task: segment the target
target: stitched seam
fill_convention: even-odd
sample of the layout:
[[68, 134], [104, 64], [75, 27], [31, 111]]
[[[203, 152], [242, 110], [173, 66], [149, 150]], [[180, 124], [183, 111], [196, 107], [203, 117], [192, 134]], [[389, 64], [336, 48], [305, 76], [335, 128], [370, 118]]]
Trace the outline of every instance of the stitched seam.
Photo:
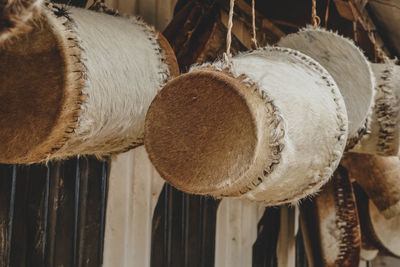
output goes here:
[[360, 235], [359, 223], [357, 219], [357, 210], [353, 195], [354, 197], [349, 179], [346, 182], [346, 178], [340, 177], [335, 177], [338, 178], [333, 183], [334, 190], [335, 206], [337, 214], [336, 219], [336, 228], [340, 230], [339, 252], [338, 257], [335, 262], [335, 266], [343, 266], [346, 260], [352, 259], [352, 255], [356, 254], [358, 249], [359, 249]]
[[397, 115], [399, 111], [399, 108], [397, 104], [397, 100], [394, 94], [392, 86], [392, 80], [394, 73], [394, 66], [389, 63], [386, 68], [381, 74], [380, 81], [376, 86], [379, 91], [383, 93], [382, 97], [376, 100], [375, 111], [377, 119], [379, 126], [379, 133], [377, 147], [377, 151], [382, 155], [393, 154], [395, 149], [394, 147], [397, 122]]
[[283, 119], [278, 108], [274, 104], [265, 91], [261, 90], [258, 84], [257, 84], [244, 74], [235, 77], [230, 68], [225, 66], [223, 68], [215, 66], [210, 63], [205, 63], [198, 66], [193, 66], [190, 70], [210, 70], [224, 73], [235, 79], [237, 79], [256, 95], [262, 99], [266, 105], [267, 109], [267, 126], [271, 127], [269, 141], [270, 139], [269, 148], [271, 152], [270, 156], [272, 160], [270, 165], [266, 166], [263, 171], [263, 175], [255, 178], [244, 186], [243, 186], [236, 192], [230, 192], [229, 194], [219, 193], [212, 196], [218, 198], [224, 197], [241, 196], [259, 186], [270, 173], [272, 173], [275, 168], [279, 163], [281, 158], [281, 153], [284, 148], [284, 144], [283, 139], [285, 135], [285, 127]]
[[[158, 70], [158, 81], [159, 87], [158, 91], [160, 91], [168, 81], [172, 79], [169, 68], [167, 63], [167, 59], [166, 55], [159, 45], [158, 40], [158, 36], [154, 27], [146, 23], [143, 19], [133, 16], [123, 15], [119, 14], [117, 10], [108, 9], [107, 7], [103, 6], [99, 8], [93, 8], [89, 10], [107, 15], [118, 17], [122, 17], [128, 19], [131, 23], [141, 27], [146, 34], [147, 38], [151, 43], [159, 62]], [[140, 146], [144, 144], [144, 137], [138, 137], [133, 140], [128, 146], [120, 150], [102, 154], [102, 158], [109, 157], [116, 154], [123, 153]]]
[[75, 93], [73, 97], [75, 98], [75, 106], [72, 112], [72, 116], [71, 121], [69, 121], [63, 136], [57, 143], [55, 143], [52, 149], [46, 153], [45, 161], [48, 162], [51, 158], [52, 155], [62, 148], [74, 133], [79, 124], [79, 118], [81, 114], [81, 108], [86, 96], [83, 92], [85, 85], [86, 79], [85, 75], [86, 71], [86, 67], [81, 59], [81, 53], [76, 53], [79, 51], [83, 51], [82, 47], [81, 47], [76, 33], [73, 29], [73, 22], [69, 16], [68, 12], [64, 7], [60, 7], [51, 3], [44, 3], [54, 17], [60, 24], [62, 26], [62, 30], [66, 35], [62, 37], [66, 44], [66, 65], [71, 68], [72, 77], [68, 77], [67, 82], [67, 87], [72, 87]]

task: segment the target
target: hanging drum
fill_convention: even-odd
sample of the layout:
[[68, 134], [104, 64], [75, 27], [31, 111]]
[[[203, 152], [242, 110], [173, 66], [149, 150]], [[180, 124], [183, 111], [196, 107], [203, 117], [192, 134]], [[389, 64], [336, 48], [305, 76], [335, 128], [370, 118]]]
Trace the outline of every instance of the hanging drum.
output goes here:
[[334, 81], [326, 70], [311, 58], [294, 50], [275, 47], [267, 47], [248, 53], [243, 53], [231, 59], [231, 65], [223, 61], [193, 67], [190, 72], [171, 81], [163, 88], [153, 101], [146, 116], [145, 133], [145, 144], [150, 158], [157, 170], [164, 179], [179, 189], [189, 193], [208, 195], [216, 197], [239, 197], [272, 205], [296, 201], [315, 192], [328, 181], [338, 164], [345, 146], [347, 134], [347, 116], [343, 99]]
[[386, 218], [390, 218], [394, 216], [400, 215], [400, 160], [397, 156], [393, 157], [387, 157], [364, 154], [348, 153], [342, 160], [342, 165], [346, 167], [349, 172], [350, 177], [355, 179], [360, 185], [379, 210]]
[[366, 200], [362, 205], [359, 205], [361, 225], [363, 228], [362, 232], [366, 234], [368, 237], [380, 251], [384, 254], [388, 254], [393, 256], [400, 257], [400, 216], [398, 215], [393, 217], [389, 219], [384, 216], [370, 199], [370, 201]]
[[322, 189], [318, 195], [301, 203], [300, 210], [301, 227], [303, 235], [308, 261], [310, 267], [329, 267], [333, 266], [348, 267], [359, 266], [361, 250], [361, 232], [355, 196], [351, 183], [345, 169], [339, 166], [332, 178]]
[[353, 152], [375, 154], [386, 156], [395, 156], [399, 153], [400, 125], [400, 67], [388, 60], [386, 64], [372, 64], [372, 68], [374, 72], [376, 80], [376, 88], [375, 105], [371, 120], [370, 133], [364, 135], [359, 144], [357, 144], [352, 150]]
[[41, 13], [29, 21], [25, 31], [17, 36], [8, 39], [0, 45], [0, 121], [1, 128], [0, 133], [0, 163], [32, 163], [65, 158], [76, 155], [94, 155], [100, 158], [130, 149], [143, 143], [144, 125], [145, 114], [152, 99], [170, 77], [178, 74], [178, 66], [173, 52], [165, 38], [154, 29], [136, 18], [123, 18], [77, 8], [48, 4], [42, 8]]
[[375, 93], [374, 88], [375, 84], [374, 77], [371, 67], [367, 59], [360, 50], [356, 47], [352, 41], [337, 34], [320, 28], [308, 27], [296, 33], [287, 35], [280, 40], [278, 45], [295, 49], [310, 56], [317, 61], [332, 75], [338, 86], [346, 104], [349, 122], [349, 138], [347, 148], [353, 147], [368, 130], [369, 122], [374, 105], [374, 97]]

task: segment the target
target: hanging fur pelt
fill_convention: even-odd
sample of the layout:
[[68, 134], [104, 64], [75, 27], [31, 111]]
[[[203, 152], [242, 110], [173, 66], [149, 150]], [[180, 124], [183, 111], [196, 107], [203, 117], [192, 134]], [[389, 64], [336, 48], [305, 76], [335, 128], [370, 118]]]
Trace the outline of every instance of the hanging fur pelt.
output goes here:
[[26, 26], [25, 22], [32, 17], [32, 14], [38, 11], [39, 8], [42, 3], [42, 0], [0, 0], [0, 43], [6, 39], [10, 36], [16, 34], [20, 31]]

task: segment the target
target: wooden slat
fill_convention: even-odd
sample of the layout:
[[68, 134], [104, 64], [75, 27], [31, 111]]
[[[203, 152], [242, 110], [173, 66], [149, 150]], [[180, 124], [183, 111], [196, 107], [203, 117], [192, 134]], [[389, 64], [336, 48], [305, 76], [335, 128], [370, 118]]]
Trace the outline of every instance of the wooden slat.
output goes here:
[[120, 155], [112, 161], [110, 174], [105, 239], [104, 266], [115, 266], [126, 267], [136, 266], [145, 267], [150, 265], [151, 231], [153, 212], [164, 182], [152, 166], [145, 150], [143, 146]]
[[297, 207], [281, 206], [280, 223], [280, 229], [278, 238], [277, 249], [277, 253], [278, 267], [294, 267], [296, 262], [296, 235], [298, 231], [299, 212]]
[[222, 200], [217, 213], [215, 264], [215, 266], [222, 267], [234, 267], [251, 266], [252, 264], [253, 246], [257, 238], [257, 227], [258, 221], [264, 212], [264, 209], [257, 204], [242, 200], [226, 198]]

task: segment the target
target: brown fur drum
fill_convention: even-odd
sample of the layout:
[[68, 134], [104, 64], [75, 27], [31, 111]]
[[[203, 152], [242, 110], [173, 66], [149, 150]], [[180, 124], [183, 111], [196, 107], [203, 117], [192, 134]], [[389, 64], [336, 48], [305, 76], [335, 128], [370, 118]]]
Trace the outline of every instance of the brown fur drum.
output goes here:
[[173, 51], [164, 37], [154, 29], [138, 19], [117, 17], [77, 8], [46, 4], [37, 15], [27, 22], [27, 27], [21, 32], [0, 43], [0, 123], [1, 127], [0, 132], [0, 163], [33, 163], [66, 158], [77, 155], [94, 155], [100, 158], [143, 144], [144, 119], [149, 104], [165, 82], [178, 73], [178, 67]]
[[343, 99], [335, 83], [327, 71], [311, 58], [295, 50], [272, 47], [266, 47], [254, 51], [237, 55], [232, 60], [231, 64], [223, 61], [193, 67], [190, 72], [169, 82], [154, 99], [146, 116], [145, 135], [145, 144], [151, 160], [158, 171], [165, 180], [185, 192], [222, 197], [237, 197], [260, 202], [266, 205], [274, 205], [296, 201], [317, 191], [330, 178], [340, 159], [345, 146], [347, 135], [347, 116]]

